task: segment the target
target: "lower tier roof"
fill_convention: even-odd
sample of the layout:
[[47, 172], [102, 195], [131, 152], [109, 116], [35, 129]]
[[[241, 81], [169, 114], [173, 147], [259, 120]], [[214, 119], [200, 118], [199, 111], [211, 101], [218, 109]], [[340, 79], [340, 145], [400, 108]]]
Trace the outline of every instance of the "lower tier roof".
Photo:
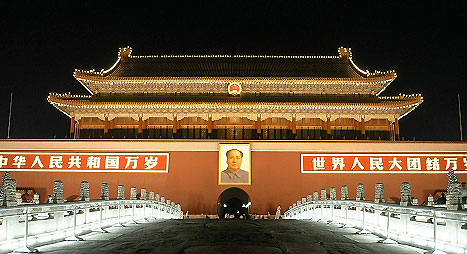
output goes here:
[[111, 99], [88, 96], [77, 96], [49, 94], [48, 101], [55, 107], [67, 115], [78, 119], [82, 117], [97, 117], [102, 118], [106, 116], [110, 118], [118, 116], [129, 116], [137, 119], [140, 115], [145, 119], [152, 117], [166, 117], [172, 120], [176, 115], [179, 120], [185, 117], [197, 117], [217, 119], [224, 117], [245, 117], [255, 121], [259, 115], [263, 119], [271, 117], [280, 117], [290, 119], [295, 116], [297, 120], [304, 118], [320, 118], [324, 120], [329, 117], [333, 119], [340, 118], [369, 119], [373, 118], [393, 120], [405, 116], [424, 101], [420, 95], [389, 97], [376, 97], [360, 98], [356, 97], [352, 100], [348, 98], [337, 99], [328, 97], [317, 100], [310, 98], [291, 97], [271, 99], [264, 97], [258, 97], [254, 99], [227, 99], [221, 100], [214, 97], [203, 97], [197, 100], [187, 97], [150, 99], [140, 100], [130, 99], [124, 100], [115, 98]]

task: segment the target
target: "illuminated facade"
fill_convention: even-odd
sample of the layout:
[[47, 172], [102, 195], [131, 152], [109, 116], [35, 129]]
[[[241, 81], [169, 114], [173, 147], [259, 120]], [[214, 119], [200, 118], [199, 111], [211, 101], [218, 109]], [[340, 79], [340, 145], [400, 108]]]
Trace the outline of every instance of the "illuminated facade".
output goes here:
[[337, 56], [238, 56], [234, 55], [196, 56], [187, 55], [133, 56], [131, 48], [120, 48], [118, 59], [110, 69], [99, 71], [75, 71], [74, 76], [92, 95], [50, 94], [47, 101], [71, 118], [70, 136], [77, 138], [163, 138], [249, 140], [264, 139], [373, 139], [394, 140], [399, 138], [399, 120], [423, 102], [421, 95], [403, 95], [392, 97], [379, 96], [396, 77], [395, 71], [371, 73], [360, 69], [353, 62], [350, 48], [339, 48]]

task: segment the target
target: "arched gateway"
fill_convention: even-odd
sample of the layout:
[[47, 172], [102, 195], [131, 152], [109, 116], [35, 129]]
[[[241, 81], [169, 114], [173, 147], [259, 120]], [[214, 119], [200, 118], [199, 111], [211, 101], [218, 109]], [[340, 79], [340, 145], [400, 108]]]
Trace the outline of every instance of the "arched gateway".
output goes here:
[[251, 201], [249, 195], [243, 190], [239, 188], [234, 187], [224, 190], [218, 198], [218, 214], [220, 218], [224, 217], [226, 213], [233, 215], [237, 218], [244, 214], [248, 216], [251, 205]]

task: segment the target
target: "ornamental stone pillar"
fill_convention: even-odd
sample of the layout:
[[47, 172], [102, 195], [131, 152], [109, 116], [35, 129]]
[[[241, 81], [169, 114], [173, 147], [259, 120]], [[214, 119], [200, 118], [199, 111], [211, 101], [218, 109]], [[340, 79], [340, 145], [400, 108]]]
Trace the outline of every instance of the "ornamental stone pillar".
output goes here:
[[306, 201], [309, 202], [313, 201], [312, 200], [312, 195], [308, 194], [310, 195], [307, 195]]
[[149, 194], [149, 200], [154, 200], [155, 196], [154, 192], [152, 191], [150, 191]]
[[163, 197], [160, 197], [160, 201], [161, 203], [165, 203], [165, 197], [161, 196]]
[[343, 185], [341, 188], [341, 200], [348, 200], [349, 198], [348, 190], [348, 186], [347, 185]]
[[302, 204], [305, 204], [306, 202], [306, 198], [302, 198], [301, 201]]
[[318, 193], [316, 190], [313, 194], [313, 201], [318, 201], [319, 199]]
[[[3, 202], [5, 194], [4, 187], [5, 189], [4, 181], [8, 179], [12, 179], [11, 174], [9, 172], [5, 172], [2, 177], [2, 181], [0, 191], [0, 204], [3, 204]], [[2, 162], [6, 163], [6, 158], [3, 158], [1, 162], [0, 160], [0, 164]]]
[[401, 183], [401, 198], [400, 205], [403, 206], [407, 206], [411, 204], [411, 190], [410, 185], [408, 182], [405, 182]]
[[335, 187], [331, 187], [330, 190], [330, 200], [336, 200], [337, 198], [336, 188]]
[[130, 192], [130, 200], [136, 200], [137, 198], [137, 188], [135, 187], [131, 187]]
[[145, 188], [142, 188], [141, 191], [140, 199], [142, 200], [146, 200], [147, 198], [147, 193]]
[[53, 203], [59, 203], [57, 204], [64, 203], [63, 194], [63, 182], [59, 180], [55, 181], [54, 180], [53, 189], [53, 193], [52, 197]]
[[3, 202], [3, 206], [10, 207], [17, 206], [18, 204], [16, 200], [16, 187], [17, 183], [16, 180], [12, 179], [5, 179], [3, 182], [3, 191], [4, 191], [3, 195], [4, 197]]
[[461, 202], [460, 203], [461, 195], [461, 184], [456, 182], [457, 183], [452, 183], [448, 184], [446, 199], [446, 203], [448, 211], [449, 210], [458, 210]]
[[427, 205], [428, 207], [432, 207], [434, 204], [434, 197], [430, 194], [429, 193]]
[[102, 183], [101, 186], [101, 199], [104, 200], [109, 200], [109, 184], [107, 183]]
[[300, 206], [301, 205], [301, 201], [299, 200], [296, 202], [297, 206]]
[[170, 205], [171, 203], [171, 201], [167, 199], [166, 202], [167, 205]]
[[358, 184], [357, 185], [357, 190], [356, 201], [364, 201], [365, 199], [364, 184], [360, 183]]
[[321, 191], [321, 201], [323, 201], [327, 200], [327, 196], [326, 191], [327, 190], [323, 189]]
[[375, 198], [374, 202], [377, 203], [383, 203], [385, 202], [384, 185], [383, 183], [376, 183], [375, 186]]
[[124, 185], [118, 185], [117, 194], [117, 199], [123, 199], [121, 200], [125, 199], [125, 190]]
[[39, 204], [40, 202], [40, 197], [38, 193], [35, 193], [33, 196], [33, 203], [35, 204]]
[[160, 201], [160, 195], [157, 193], [155, 196], [155, 200], [158, 201]]
[[22, 200], [22, 194], [20, 192], [16, 192], [15, 190], [15, 198], [17, 205], [21, 205], [23, 203]]
[[85, 181], [83, 181], [81, 182], [80, 191], [80, 200], [83, 201], [88, 201], [90, 200], [89, 189], [89, 182]]

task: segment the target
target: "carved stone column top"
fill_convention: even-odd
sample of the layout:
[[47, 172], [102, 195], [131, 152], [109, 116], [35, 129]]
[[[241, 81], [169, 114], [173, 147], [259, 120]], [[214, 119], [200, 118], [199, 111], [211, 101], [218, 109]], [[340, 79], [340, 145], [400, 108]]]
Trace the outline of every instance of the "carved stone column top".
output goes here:
[[343, 185], [341, 188], [341, 200], [348, 200], [349, 198], [348, 187], [347, 185]]
[[319, 199], [319, 195], [317, 191], [316, 190], [313, 194], [313, 201], [318, 201]]
[[117, 199], [125, 199], [125, 189], [123, 185], [118, 185], [117, 192]]
[[365, 197], [364, 184], [360, 183], [358, 184], [357, 185], [357, 192], [356, 199], [357, 201], [361, 201], [365, 200]]
[[384, 203], [385, 201], [384, 184], [382, 183], [376, 183], [375, 186], [375, 203]]
[[141, 191], [140, 199], [142, 200], [146, 200], [147, 198], [147, 193], [145, 188], [142, 188]]
[[80, 194], [81, 192], [80, 197], [81, 197], [80, 200], [84, 201], [88, 201], [90, 200], [89, 187], [89, 182], [85, 181], [82, 181], [81, 183]]
[[323, 201], [327, 200], [327, 196], [326, 191], [327, 190], [323, 189], [321, 191], [321, 201]]
[[3, 182], [4, 195], [3, 204], [1, 205], [9, 207], [16, 206], [18, 205], [18, 203], [16, 199], [16, 184], [17, 184], [16, 180], [12, 179], [5, 179]]
[[63, 194], [63, 186], [64, 186], [62, 181], [58, 180], [55, 180], [53, 186], [53, 193], [52, 197], [53, 203], [64, 203]]
[[104, 200], [109, 200], [109, 184], [107, 183], [102, 183], [101, 186], [101, 199]]
[[130, 200], [136, 200], [137, 198], [137, 188], [135, 187], [131, 187], [130, 192]]

